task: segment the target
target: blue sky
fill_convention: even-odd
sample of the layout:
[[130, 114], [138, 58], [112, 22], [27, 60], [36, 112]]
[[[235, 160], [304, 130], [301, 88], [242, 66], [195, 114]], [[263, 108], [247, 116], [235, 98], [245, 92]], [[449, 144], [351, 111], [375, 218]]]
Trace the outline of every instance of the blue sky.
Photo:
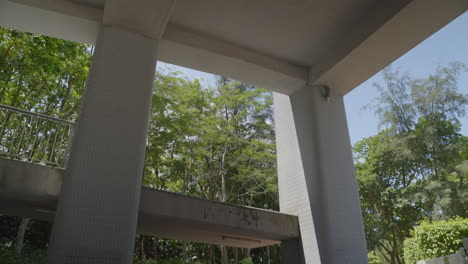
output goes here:
[[[420, 44], [410, 51], [405, 54], [393, 63], [394, 67], [409, 73], [412, 77], [425, 77], [434, 72], [438, 66], [445, 66], [450, 62], [457, 61], [464, 62], [468, 67], [468, 12], [467, 12]], [[378, 94], [376, 89], [372, 84], [382, 82], [381, 74], [378, 73], [345, 96], [345, 104], [351, 140], [353, 144], [362, 139], [374, 135], [378, 132], [378, 119], [374, 114], [372, 110], [362, 110], [362, 107], [374, 101]], [[201, 78], [203, 83], [207, 85], [213, 85], [214, 77], [210, 74], [163, 63], [159, 63], [158, 67], [169, 67], [182, 72], [190, 79]], [[459, 80], [459, 87], [461, 92], [468, 94], [468, 72], [463, 72]], [[462, 120], [462, 135], [468, 135], [468, 118], [466, 117]]]

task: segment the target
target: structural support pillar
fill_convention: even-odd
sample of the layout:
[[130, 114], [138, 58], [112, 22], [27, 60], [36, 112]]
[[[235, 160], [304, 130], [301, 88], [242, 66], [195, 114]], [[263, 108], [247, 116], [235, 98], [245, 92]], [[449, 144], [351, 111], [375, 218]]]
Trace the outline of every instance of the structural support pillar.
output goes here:
[[172, 7], [172, 1], [122, 0], [106, 0], [103, 23], [100, 30], [77, 125], [66, 172], [63, 183], [52, 233], [47, 263], [59, 264], [68, 263], [132, 263], [144, 160], [147, 131], [155, 72], [157, 49], [160, 37], [165, 25], [164, 15], [168, 15]]
[[274, 93], [274, 99], [276, 134], [277, 140], [280, 210], [285, 213], [298, 215], [301, 235], [300, 241], [284, 241], [283, 246], [283, 263], [300, 263], [311, 264], [321, 263], [332, 264], [355, 263], [367, 263], [367, 252], [358, 192], [343, 100], [343, 96], [333, 96], [329, 98], [324, 98], [322, 89], [318, 87], [306, 87], [290, 96]]

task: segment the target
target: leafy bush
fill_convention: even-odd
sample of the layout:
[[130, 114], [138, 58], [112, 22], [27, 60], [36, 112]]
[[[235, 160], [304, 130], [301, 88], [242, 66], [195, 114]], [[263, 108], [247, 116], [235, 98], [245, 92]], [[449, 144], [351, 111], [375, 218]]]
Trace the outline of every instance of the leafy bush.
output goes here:
[[407, 264], [413, 264], [420, 260], [436, 258], [456, 253], [462, 245], [462, 238], [468, 237], [468, 219], [462, 218], [456, 218], [451, 220], [434, 222], [423, 221], [420, 226], [415, 227], [410, 238], [407, 238], [404, 242], [404, 259]]
[[370, 251], [372, 252], [368, 252], [368, 263], [371, 264], [382, 264], [382, 262], [380, 258], [376, 255], [374, 251]]
[[252, 258], [246, 258], [242, 260], [241, 260], [240, 264], [252, 264]]

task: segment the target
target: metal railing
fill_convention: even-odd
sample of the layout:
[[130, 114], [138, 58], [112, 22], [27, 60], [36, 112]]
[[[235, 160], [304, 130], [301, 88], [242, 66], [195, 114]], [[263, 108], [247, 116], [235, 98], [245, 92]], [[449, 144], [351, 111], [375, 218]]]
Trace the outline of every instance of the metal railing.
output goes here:
[[75, 123], [65, 120], [0, 104], [0, 156], [56, 167], [64, 168], [68, 157], [69, 148]]

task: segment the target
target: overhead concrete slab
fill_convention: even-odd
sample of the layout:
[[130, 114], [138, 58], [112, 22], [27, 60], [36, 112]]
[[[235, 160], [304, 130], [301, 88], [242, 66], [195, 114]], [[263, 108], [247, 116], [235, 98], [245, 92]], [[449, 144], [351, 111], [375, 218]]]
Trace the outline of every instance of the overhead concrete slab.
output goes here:
[[[138, 233], [173, 239], [247, 248], [255, 248], [280, 243], [280, 241], [299, 237], [298, 217], [277, 212], [207, 200], [173, 193], [146, 188], [142, 188], [137, 229]], [[49, 221], [53, 221], [61, 186], [64, 170], [0, 157], [0, 213], [34, 218]]]
[[[364, 0], [291, 0], [260, 0], [256, 1], [242, 0], [178, 0], [175, 6], [161, 41], [159, 51], [159, 60], [248, 82], [278, 92], [289, 95], [301, 89], [307, 84], [324, 84], [330, 86], [334, 94], [344, 95], [467, 10], [468, 2], [464, 0], [398, 0], [386, 1]], [[67, 39], [90, 44], [94, 44], [102, 17], [104, 0], [0, 0], [0, 26]]]

